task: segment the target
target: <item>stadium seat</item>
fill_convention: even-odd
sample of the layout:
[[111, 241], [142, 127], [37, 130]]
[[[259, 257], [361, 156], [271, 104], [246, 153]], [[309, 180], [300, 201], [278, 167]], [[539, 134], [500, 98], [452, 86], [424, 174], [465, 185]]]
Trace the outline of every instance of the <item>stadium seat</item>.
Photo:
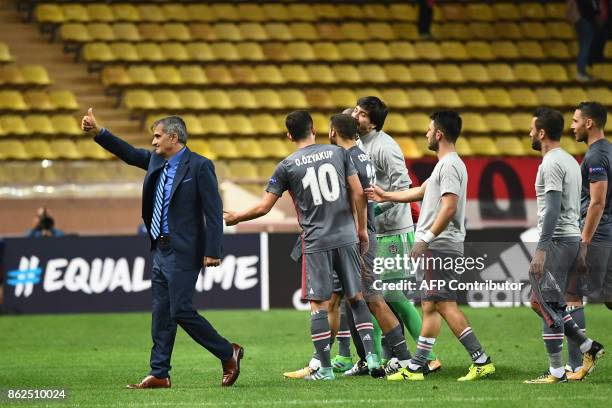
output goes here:
[[366, 53], [363, 47], [359, 43], [355, 42], [342, 42], [337, 44], [338, 51], [342, 58], [342, 59], [350, 61], [362, 61], [367, 59]]
[[194, 61], [213, 61], [215, 58], [211, 49], [209, 45], [205, 43], [201, 42], [194, 43], [185, 44], [185, 48], [190, 59]]
[[387, 81], [384, 70], [380, 65], [374, 64], [366, 64], [358, 66], [358, 70], [360, 75], [365, 81], [375, 83], [386, 83]]
[[210, 138], [209, 143], [212, 152], [213, 152], [220, 158], [226, 158], [231, 159], [238, 158], [242, 155], [238, 151], [234, 143], [230, 139], [224, 138]]
[[200, 85], [208, 83], [208, 80], [205, 73], [200, 66], [196, 65], [181, 65], [179, 68], [179, 73], [183, 82], [187, 84], [194, 85]]
[[528, 39], [541, 40], [549, 39], [551, 34], [546, 31], [546, 26], [538, 22], [526, 22], [521, 25], [521, 29], [523, 33], [523, 37]]
[[548, 33], [551, 33], [552, 37], [561, 40], [575, 40], [576, 37], [574, 29], [568, 22], [560, 22], [548, 22], [546, 25], [546, 29]]
[[235, 46], [228, 42], [222, 42], [216, 43], [211, 44], [211, 50], [214, 58], [223, 61], [239, 61], [240, 57]]
[[533, 115], [532, 113], [512, 113], [509, 117], [509, 119], [515, 132], [520, 135], [526, 137], [529, 133], [530, 128]]
[[265, 179], [266, 180], [270, 178], [274, 173], [278, 164], [274, 161], [267, 160], [260, 162], [256, 163], [258, 177], [261, 179]]
[[210, 159], [216, 159], [216, 155], [211, 149], [209, 145], [206, 141], [198, 139], [190, 139], [188, 147], [189, 145], [190, 150]]
[[465, 132], [470, 133], [485, 133], [489, 132], [489, 128], [483, 118], [482, 114], [472, 113], [465, 113], [461, 115], [462, 117], [462, 128]]
[[505, 136], [496, 138], [496, 144], [499, 151], [501, 155], [510, 156], [519, 156], [521, 157], [526, 155], [525, 148], [521, 139], [516, 137]]
[[235, 142], [237, 149], [241, 154], [244, 158], [258, 159], [266, 157], [264, 153], [258, 140], [253, 138], [239, 138]]
[[258, 177], [257, 169], [255, 165], [247, 161], [238, 160], [234, 160], [229, 162], [230, 171], [234, 180], [243, 181], [253, 181], [258, 180], [259, 176]]
[[14, 59], [10, 52], [10, 50], [7, 44], [3, 42], [0, 42], [0, 62], [3, 63], [12, 62]]
[[120, 21], [137, 22], [141, 21], [140, 13], [134, 4], [126, 3], [120, 3], [116, 4], [111, 4], [110, 6], [112, 10], [115, 17], [115, 21]]
[[440, 43], [440, 51], [444, 59], [458, 60], [462, 61], [467, 60], [471, 57], [468, 54], [468, 53], [462, 43], [454, 41], [444, 41]]
[[405, 119], [403, 115], [399, 113], [389, 113], [385, 121], [385, 130], [392, 134], [399, 133], [408, 133], [409, 129]]
[[[568, 106], [575, 107], [579, 102], [589, 100], [587, 93], [581, 88], [575, 87], [568, 88], [564, 88], [560, 90], [561, 95], [564, 105]], [[597, 101], [601, 103], [601, 101]]]
[[257, 84], [261, 82], [259, 76], [256, 72], [251, 66], [245, 65], [235, 65], [230, 67], [230, 74], [232, 78], [234, 83], [239, 84]]
[[408, 127], [409, 132], [418, 134], [423, 135], [423, 139], [427, 131], [431, 120], [427, 114], [421, 113], [411, 113], [406, 115], [406, 123]]
[[[243, 109], [255, 109], [260, 108], [257, 101], [255, 97], [251, 91], [246, 89], [232, 89], [227, 92], [230, 99], [232, 103], [236, 108]], [[228, 119], [228, 127], [231, 128], [231, 126]]]
[[485, 60], [487, 61], [495, 59], [495, 55], [491, 47], [488, 42], [480, 41], [470, 41], [466, 43], [465, 48], [468, 57], [473, 59], [480, 60]]
[[71, 4], [66, 4], [62, 5], [62, 12], [66, 21], [85, 22], [89, 21], [90, 19], [89, 15], [86, 8], [82, 4], [76, 3]]
[[420, 59], [433, 60], [441, 60], [444, 58], [440, 49], [436, 42], [426, 41], [421, 41], [423, 42], [418, 42], [414, 44], [414, 48], [416, 57]]
[[186, 24], [180, 23], [168, 23], [163, 25], [163, 30], [169, 40], [174, 41], [186, 42], [192, 40], [191, 34], [189, 29]]
[[55, 109], [55, 107], [52, 103], [46, 91], [30, 90], [23, 93], [23, 99], [27, 106], [29, 106], [30, 110], [46, 111], [50, 111]]
[[318, 42], [313, 44], [313, 49], [314, 55], [316, 59], [327, 61], [337, 61], [341, 60], [340, 54], [337, 48], [334, 43], [328, 42]]
[[336, 107], [343, 108], [351, 106], [356, 103], [358, 98], [356, 94], [352, 90], [344, 88], [339, 89], [335, 89], [331, 90], [330, 95], [332, 102]]
[[539, 105], [543, 106], [558, 107], [563, 106], [564, 104], [562, 97], [560, 93], [557, 89], [548, 87], [546, 88], [540, 88], [536, 89], [535, 93], [538, 100]]
[[546, 57], [560, 59], [569, 59], [573, 56], [570, 53], [569, 49], [565, 42], [559, 41], [545, 41], [541, 44]]
[[205, 74], [208, 79], [210, 83], [219, 84], [233, 84], [234, 80], [229, 70], [225, 66], [221, 65], [209, 65], [205, 67]]
[[436, 153], [428, 148], [428, 144], [427, 140], [424, 136], [420, 136], [415, 138], [414, 141], [417, 148], [424, 156], [428, 156], [431, 157], [436, 155]]
[[313, 24], [304, 22], [299, 23], [294, 23], [289, 25], [289, 29], [291, 33], [291, 36], [297, 40], [314, 41], [319, 39], [319, 36], [317, 30]]
[[148, 42], [150, 43], [140, 43], [135, 45], [135, 48], [140, 60], [145, 61], [152, 61], [150, 62], [162, 61], [165, 59], [160, 47], [157, 44]]
[[377, 41], [373, 41], [364, 43], [363, 48], [368, 59], [372, 61], [385, 61], [392, 60], [393, 57], [389, 48], [386, 43]]
[[542, 77], [538, 66], [531, 64], [521, 63], [523, 64], [516, 64], [514, 67], [514, 72], [517, 80], [525, 82], [530, 82], [537, 83], [542, 82]]
[[89, 21], [96, 21], [110, 23], [116, 21], [117, 17], [114, 15], [113, 10], [110, 5], [104, 4], [86, 4], [85, 7], [87, 11], [87, 15], [89, 16]]
[[20, 91], [8, 90], [2, 90], [0, 93], [0, 110], [17, 111], [24, 111], [28, 110], [28, 107], [24, 100], [23, 96]]
[[162, 25], [157, 23], [143, 23], [138, 25], [138, 29], [139, 35], [144, 41], [161, 42], [168, 40], [168, 37]]
[[51, 150], [58, 158], [65, 159], [75, 160], [83, 158], [80, 153], [75, 144], [72, 140], [66, 139], [54, 139], [49, 142], [50, 148]]
[[256, 43], [252, 42], [243, 42], [236, 45], [236, 49], [241, 59], [247, 61], [261, 61], [266, 60], [262, 49], [260, 45]]
[[522, 19], [518, 8], [515, 4], [509, 3], [496, 3], [492, 5], [492, 10], [496, 20], [509, 20], [516, 21]]
[[0, 159], [3, 160], [11, 159], [20, 160], [25, 160], [30, 159], [30, 157], [24, 146], [22, 142], [18, 140], [8, 140], [4, 139], [0, 141]]
[[255, 72], [257, 77], [261, 83], [276, 84], [280, 84], [284, 83], [284, 79], [281, 72], [277, 66], [273, 65], [259, 65], [255, 67]]
[[141, 21], [156, 22], [162, 22], [166, 19], [161, 7], [155, 4], [138, 4], [137, 7], [140, 17]]
[[484, 115], [484, 120], [490, 130], [496, 132], [505, 133], [509, 133], [515, 131], [509, 118], [506, 114], [500, 113], [488, 113]]
[[471, 143], [466, 138], [462, 137], [461, 137], [459, 138], [458, 138], [455, 145], [457, 150], [457, 153], [462, 157], [467, 157], [472, 156], [475, 154], [471, 146]]
[[487, 4], [483, 3], [476, 3], [474, 4], [467, 4], [466, 9], [467, 19], [475, 21], [492, 21], [496, 18], [493, 10], [491, 6]]
[[[310, 76], [308, 72], [302, 65], [294, 64], [285, 64], [280, 67], [281, 74], [284, 79], [286, 83], [297, 83], [304, 84], [308, 83], [312, 81]], [[319, 82], [322, 82], [319, 77], [312, 77]], [[331, 69], [327, 66], [322, 66], [325, 68], [331, 73]], [[334, 79], [331, 82], [335, 81], [335, 77]], [[333, 74], [330, 75], [333, 77]]]
[[497, 82], [512, 82], [516, 81], [515, 73], [511, 67], [507, 64], [502, 64], [497, 63], [493, 64], [489, 64], [487, 67], [488, 75], [491, 80]]
[[476, 82], [483, 83], [492, 81], [489, 76], [486, 68], [481, 64], [466, 64], [461, 66], [461, 70], [462, 74], [466, 81], [471, 82]]
[[533, 41], [519, 41], [517, 44], [517, 48], [520, 55], [521, 56], [528, 59], [544, 59], [545, 55], [543, 50], [539, 42]]
[[514, 104], [506, 90], [501, 88], [488, 88], [484, 90], [484, 95], [487, 102], [489, 106], [501, 108], [510, 108], [514, 107]]
[[401, 149], [403, 153], [405, 158], [412, 159], [417, 159], [423, 157], [423, 154], [415, 142], [414, 138], [406, 137], [400, 137], [395, 139]]
[[88, 42], [92, 40], [92, 37], [89, 32], [86, 26], [80, 23], [66, 23], [62, 24], [59, 30], [59, 34], [61, 38], [64, 42]]
[[604, 80], [609, 82], [612, 81], [612, 64], [608, 63], [605, 63], [601, 64], [596, 64], [594, 65], [592, 73], [595, 78]]
[[104, 160], [112, 158], [114, 156], [108, 152], [98, 144], [92, 140], [88, 139], [81, 139], [76, 142], [76, 147], [81, 157], [88, 159], [100, 160]]
[[535, 107], [539, 105], [538, 97], [536, 95], [531, 89], [527, 88], [513, 88], [509, 90], [510, 97], [515, 105], [519, 107]]
[[127, 70], [127, 74], [130, 79], [130, 83], [134, 84], [145, 85], [153, 85], [158, 84], [158, 80], [156, 75], [154, 71], [151, 67], [144, 65], [130, 65]]
[[475, 22], [470, 22], [468, 26], [469, 31], [471, 35], [470, 38], [472, 39], [476, 39], [485, 41], [489, 41], [494, 40], [498, 38], [496, 31], [491, 23]]
[[494, 41], [491, 45], [491, 49], [497, 58], [508, 59], [516, 59], [520, 56], [517, 48], [513, 42], [507, 41]]
[[205, 110], [208, 106], [201, 92], [197, 90], [193, 89], [183, 90], [177, 91], [177, 95], [183, 108], [190, 110]]
[[431, 92], [426, 89], [420, 89], [408, 89], [407, 94], [408, 98], [413, 106], [417, 106], [425, 108], [432, 108], [436, 106], [436, 102]]
[[113, 29], [109, 24], [103, 23], [92, 23], [87, 26], [87, 28], [90, 36], [92, 40], [97, 41], [102, 41], [109, 42], [117, 40], [115, 33]]
[[609, 88], [605, 87], [598, 87], [596, 88], [588, 88], [586, 91], [588, 98], [585, 100], [592, 100], [600, 102], [601, 104], [609, 106], [612, 105], [612, 93]]
[[544, 82], [568, 82], [569, 80], [566, 69], [560, 64], [544, 64], [540, 66], [541, 75]]
[[399, 60], [413, 60], [418, 59], [414, 48], [412, 44], [408, 42], [404, 41], [398, 41], [396, 42], [390, 42], [389, 46], [392, 57]]
[[481, 108], [482, 107], [487, 107], [487, 101], [485, 98], [485, 96], [481, 90], [477, 88], [462, 88], [458, 90], [458, 95], [461, 101], [464, 106]]
[[225, 41], [229, 41], [236, 42], [241, 41], [248, 38], [243, 38], [242, 34], [239, 28], [236, 24], [232, 23], [217, 23], [212, 26], [213, 31], [216, 39]]
[[229, 131], [226, 123], [222, 116], [217, 114], [204, 114], [199, 116], [199, 118], [202, 128], [204, 134], [216, 134], [225, 135], [229, 133]]
[[474, 155], [481, 156], [498, 156], [500, 153], [493, 139], [489, 137], [479, 136], [475, 137], [470, 137], [469, 144]]
[[[327, 82], [331, 83], [336, 81], [348, 83], [359, 83], [362, 81], [362, 77], [360, 72], [355, 65], [333, 65], [331, 75], [326, 72], [320, 72], [324, 75], [318, 75], [314, 70], [314, 66], [308, 68], [311, 78], [316, 78], [315, 82]], [[329, 68], [319, 66], [319, 71], [325, 71]], [[330, 81], [324, 80], [322, 79], [327, 79]], [[368, 79], [363, 78], [364, 80]]]
[[400, 64], [387, 64], [383, 67], [386, 76], [390, 82], [409, 83], [414, 82], [410, 71], [406, 65]]
[[74, 116], [70, 115], [60, 114], [58, 115], [53, 115], [51, 118], [51, 122], [52, 126], [56, 133], [64, 135], [73, 136], [82, 136], [83, 132], [80, 127], [80, 125], [77, 121]]
[[463, 106], [462, 102], [457, 94], [453, 89], [447, 88], [441, 88], [439, 89], [433, 89], [432, 94], [437, 106], [452, 108], [458, 108]]
[[15, 115], [0, 115], [0, 126], [6, 135], [15, 135], [19, 136], [31, 134], [31, 132], [26, 125], [22, 117]]
[[368, 39], [380, 40], [385, 41], [391, 41], [395, 39], [395, 34], [390, 24], [383, 22], [371, 22], [366, 25], [366, 31], [368, 35]]
[[38, 22], [41, 23], [59, 24], [67, 21], [62, 9], [59, 4], [40, 4], [36, 6], [35, 13], [35, 17]]
[[410, 68], [410, 73], [412, 78], [417, 82], [435, 83], [439, 81], [436, 72], [432, 66], [428, 64], [411, 64], [409, 70]]
[[242, 23], [237, 27], [239, 28], [241, 37], [253, 41], [264, 41], [269, 40], [269, 36], [262, 25], [258, 23]]
[[574, 137], [567, 136], [563, 136], [565, 137], [561, 137], [560, 144], [562, 149], [563, 149], [572, 155], [579, 155], [580, 153], [580, 149], [579, 144], [572, 138]]
[[412, 4], [406, 3], [392, 3], [388, 5], [389, 15], [394, 17], [395, 19], [403, 21], [416, 22], [417, 20], [417, 13], [416, 6]]
[[0, 67], [0, 84], [21, 85], [25, 84], [25, 80], [18, 66], [10, 64], [12, 65], [5, 65]]
[[266, 21], [266, 16], [263, 10], [260, 5], [251, 3], [244, 4], [237, 4], [236, 11], [240, 21], [246, 21], [260, 21], [258, 22]]
[[165, 59], [171, 61], [186, 61], [190, 60], [189, 55], [184, 45], [180, 43], [176, 42], [165, 42], [160, 45], [160, 49]]
[[328, 91], [323, 89], [309, 89], [304, 91], [305, 97], [308, 102], [309, 106], [312, 106], [313, 108], [324, 109], [334, 108], [335, 107]]
[[[245, 115], [237, 114], [232, 114], [225, 117], [230, 135], [238, 135], [242, 136], [249, 135], [253, 135], [255, 132], [251, 125], [250, 120]], [[248, 139], [249, 143], [244, 143], [245, 139], [237, 139], [235, 142], [239, 152], [245, 157], [257, 158], [262, 156], [258, 145], [254, 147], [254, 143], [250, 143], [255, 139]], [[246, 151], [251, 149], [255, 149], [252, 151]]]
[[54, 159], [57, 157], [51, 150], [46, 140], [42, 139], [31, 139], [23, 141], [23, 146], [27, 153], [30, 158], [35, 159]]
[[143, 90], [130, 90], [125, 93], [124, 99], [124, 103], [126, 108], [131, 111], [137, 111], [152, 110], [156, 109], [156, 105], [154, 100], [150, 92]]
[[[110, 59], [104, 59], [103, 62], [111, 61], [115, 60], [130, 62], [139, 61], [140, 57], [135, 46], [130, 43], [124, 42], [110, 44], [109, 50], [111, 57]], [[84, 49], [87, 49], [91, 44], [87, 44]], [[105, 43], [102, 47], [108, 47]], [[92, 50], [92, 52], [96, 52], [96, 50]]]
[[[405, 92], [403, 89], [393, 88], [389, 89], [384, 89], [380, 92], [382, 93], [382, 98], [388, 106], [392, 109], [403, 109], [413, 107]], [[355, 104], [356, 100], [355, 101], [347, 106], [352, 106]]]
[[513, 22], [497, 22], [494, 26], [497, 38], [512, 40], [519, 40], [523, 38], [523, 35], [520, 29], [519, 25]]
[[229, 110], [235, 108], [235, 106], [231, 100], [228, 93], [226, 91], [218, 89], [212, 89], [203, 91], [203, 95], [206, 102], [209, 107], [213, 109]]

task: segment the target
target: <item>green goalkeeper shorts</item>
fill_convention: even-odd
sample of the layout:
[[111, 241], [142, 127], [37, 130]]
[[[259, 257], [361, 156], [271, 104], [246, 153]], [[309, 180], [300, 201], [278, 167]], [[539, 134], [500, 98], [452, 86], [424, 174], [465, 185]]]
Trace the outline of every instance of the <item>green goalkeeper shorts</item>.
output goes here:
[[[403, 260], [405, 254], [407, 260], [415, 240], [415, 233], [411, 231], [406, 233], [386, 236], [377, 237], [377, 258], [389, 258], [396, 259], [397, 255]], [[380, 274], [379, 278], [384, 281], [396, 280], [409, 278], [415, 276], [415, 271], [410, 270], [410, 268], [394, 268], [389, 269], [387, 268]], [[401, 266], [405, 263], [402, 261]], [[383, 262], [379, 260], [378, 262]], [[410, 264], [408, 260], [408, 265]]]

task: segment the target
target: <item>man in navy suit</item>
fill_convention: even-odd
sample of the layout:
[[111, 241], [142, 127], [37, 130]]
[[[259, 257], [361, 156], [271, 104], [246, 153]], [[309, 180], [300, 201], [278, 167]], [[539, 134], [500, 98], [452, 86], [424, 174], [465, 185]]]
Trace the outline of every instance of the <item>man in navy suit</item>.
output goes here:
[[154, 151], [136, 148], [111, 133], [108, 129], [99, 128], [91, 107], [82, 121], [82, 131], [95, 133], [95, 141], [128, 164], [139, 167], [147, 171], [143, 184], [142, 205], [142, 217], [151, 240], [151, 249], [154, 254], [152, 277], [153, 308], [152, 329], [151, 371], [140, 383], [127, 386], [133, 389], [156, 388], [169, 388], [171, 384], [169, 373], [171, 368], [170, 361], [178, 324], [198, 343], [220, 359], [223, 369], [222, 386], [232, 386], [240, 372], [240, 361], [244, 352], [242, 347], [223, 338], [204, 317], [198, 314], [192, 305], [192, 298], [201, 267], [220, 265], [223, 227], [222, 214], [222, 203], [218, 190], [214, 167], [210, 160], [191, 151], [186, 147], [187, 133], [184, 121], [179, 116], [169, 116], [155, 122], [152, 127]]

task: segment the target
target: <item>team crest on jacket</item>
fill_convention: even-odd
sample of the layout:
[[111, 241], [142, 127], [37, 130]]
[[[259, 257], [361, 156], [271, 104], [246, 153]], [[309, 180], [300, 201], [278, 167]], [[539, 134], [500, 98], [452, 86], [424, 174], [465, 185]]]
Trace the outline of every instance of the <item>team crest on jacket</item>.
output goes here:
[[398, 252], [398, 248], [396, 244], [394, 243], [389, 245], [389, 252], [393, 254], [397, 254]]

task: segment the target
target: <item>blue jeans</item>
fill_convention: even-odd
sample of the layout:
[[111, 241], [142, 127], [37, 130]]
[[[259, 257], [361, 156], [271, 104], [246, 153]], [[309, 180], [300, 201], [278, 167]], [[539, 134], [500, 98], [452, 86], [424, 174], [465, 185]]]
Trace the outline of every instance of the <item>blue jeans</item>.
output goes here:
[[577, 71], [579, 74], [586, 75], [586, 69], [589, 57], [591, 45], [594, 38], [595, 28], [592, 22], [582, 18], [574, 24], [575, 26], [579, 44], [579, 50], [577, 60]]

